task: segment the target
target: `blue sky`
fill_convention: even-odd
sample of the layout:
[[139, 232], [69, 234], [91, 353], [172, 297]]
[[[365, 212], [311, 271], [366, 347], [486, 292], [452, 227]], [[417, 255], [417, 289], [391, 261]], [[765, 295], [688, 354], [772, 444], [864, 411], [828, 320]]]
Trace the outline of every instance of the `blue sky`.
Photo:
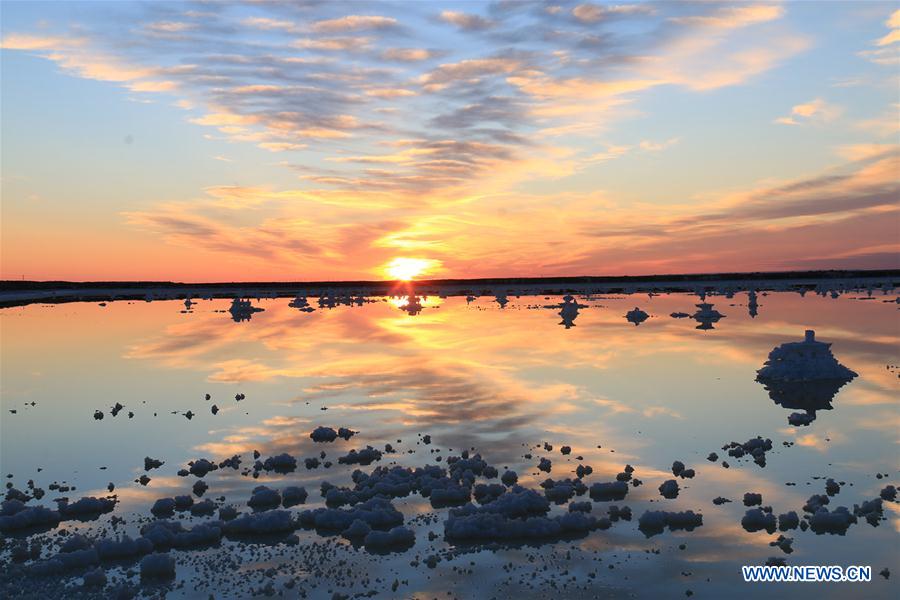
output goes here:
[[415, 258], [429, 274], [452, 276], [556, 275], [897, 266], [898, 14], [890, 2], [716, 3], [454, 2], [208, 3], [2, 3], [3, 276], [8, 278], [331, 279], [379, 277], [396, 258]]

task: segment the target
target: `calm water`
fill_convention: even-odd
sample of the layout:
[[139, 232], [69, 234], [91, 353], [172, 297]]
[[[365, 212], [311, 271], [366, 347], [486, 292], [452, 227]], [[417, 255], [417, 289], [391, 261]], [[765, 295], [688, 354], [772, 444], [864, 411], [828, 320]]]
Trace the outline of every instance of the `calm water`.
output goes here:
[[[402, 299], [373, 298], [365, 304], [302, 312], [288, 306], [288, 299], [253, 300], [263, 311], [240, 323], [231, 319], [226, 300], [200, 301], [187, 313], [181, 301], [86, 303], [30, 306], [0, 310], [2, 333], [2, 471], [19, 490], [31, 479], [42, 489], [57, 481], [77, 488], [64, 494], [49, 489], [41, 504], [59, 497], [106, 496], [112, 482], [119, 501], [115, 511], [89, 523], [63, 523], [66, 528], [110, 537], [112, 516], [125, 518], [115, 531], [135, 535], [156, 498], [190, 493], [195, 478], [175, 475], [191, 459], [243, 456], [241, 470], [221, 469], [206, 476], [208, 498], [243, 509], [254, 485], [304, 485], [311, 495], [295, 512], [322, 505], [320, 482], [348, 485], [354, 467], [368, 472], [378, 465], [422, 466], [471, 448], [500, 470], [517, 470], [520, 484], [537, 489], [545, 478], [572, 478], [579, 463], [594, 468], [584, 483], [612, 481], [627, 463], [643, 483], [617, 504], [631, 507], [635, 518], [580, 538], [492, 548], [453, 545], [442, 538], [448, 508], [435, 510], [418, 494], [393, 501], [417, 536], [414, 548], [381, 556], [300, 528], [298, 547], [271, 540], [224, 540], [212, 549], [175, 551], [179, 576], [169, 590], [172, 597], [242, 597], [272, 581], [276, 593], [326, 598], [375, 590], [380, 597], [662, 597], [760, 596], [775, 593], [795, 597], [893, 597], [900, 574], [900, 504], [884, 502], [884, 517], [874, 527], [861, 518], [844, 536], [792, 530], [793, 553], [769, 545], [779, 534], [744, 531], [743, 493], [755, 491], [776, 514], [800, 509], [812, 494], [824, 494], [827, 477], [845, 483], [828, 508], [875, 499], [886, 484], [898, 485], [898, 377], [900, 326], [894, 295], [845, 294], [838, 298], [784, 292], [758, 296], [757, 316], [751, 317], [746, 293], [706, 298], [726, 317], [703, 330], [695, 319], [670, 317], [673, 312], [695, 313], [696, 295], [577, 297], [582, 306], [573, 322], [560, 319], [559, 297], [511, 296], [503, 309], [493, 298], [427, 297], [417, 315]], [[858, 374], [805, 426], [791, 427], [787, 417], [797, 410], [777, 405], [754, 376], [775, 346], [802, 339], [806, 328], [831, 345], [836, 359]], [[768, 557], [784, 557], [788, 564], [872, 565], [871, 584], [743, 584], [739, 565], [764, 563]], [[647, 510], [702, 512], [702, 527], [647, 537], [638, 530], [638, 517]], [[726, 456], [721, 446], [760, 436], [773, 440], [765, 467]], [[247, 475], [255, 449], [265, 458], [285, 451], [301, 460], [296, 473]], [[382, 450], [388, 442], [398, 451], [367, 467], [337, 465], [337, 457], [369, 444]], [[676, 499], [663, 499], [658, 490], [676, 459], [697, 471], [694, 479], [677, 479], [682, 490]], [[316, 445], [307, 434], [318, 425], [357, 429], [352, 440]], [[136, 581], [136, 561], [103, 565], [111, 582]], [[166, 461], [145, 486], [134, 481], [144, 473], [144, 456]], [[334, 467], [305, 470], [302, 459], [324, 451]], [[637, 305], [651, 316], [637, 327], [623, 316]], [[536, 469], [540, 457], [553, 461], [550, 475]], [[593, 515], [605, 515], [609, 502], [593, 502]], [[80, 572], [72, 571], [61, 581], [80, 586]], [[442, 558], [433, 569], [421, 563], [430, 554]], [[295, 557], [316, 543], [312, 561]], [[125, 408], [114, 418], [109, 409], [118, 401]], [[210, 520], [185, 514], [184, 524]], [[893, 575], [887, 580], [876, 573], [887, 566]], [[734, 501], [714, 506], [717, 495]], [[43, 558], [57, 551], [46, 542]], [[243, 561], [223, 568], [230, 556]], [[7, 561], [12, 542], [0, 550]]]

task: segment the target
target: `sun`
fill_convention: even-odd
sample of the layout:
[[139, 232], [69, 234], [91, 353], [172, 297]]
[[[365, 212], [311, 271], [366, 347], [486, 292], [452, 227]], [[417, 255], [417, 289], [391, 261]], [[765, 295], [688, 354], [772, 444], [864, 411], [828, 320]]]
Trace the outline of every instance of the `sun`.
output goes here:
[[439, 267], [442, 262], [432, 259], [402, 257], [398, 257], [393, 259], [383, 267], [383, 271], [391, 278], [397, 280], [408, 281], [427, 272]]

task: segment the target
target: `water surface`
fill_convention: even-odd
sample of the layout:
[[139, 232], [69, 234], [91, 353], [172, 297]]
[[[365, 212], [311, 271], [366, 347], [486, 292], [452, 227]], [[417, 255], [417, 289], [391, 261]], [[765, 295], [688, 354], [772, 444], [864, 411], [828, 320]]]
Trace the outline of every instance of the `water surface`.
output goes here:
[[[694, 313], [701, 298], [689, 294], [577, 296], [578, 310], [561, 312], [561, 296], [510, 296], [504, 307], [492, 297], [369, 298], [360, 305], [296, 310], [283, 298], [251, 300], [264, 310], [236, 323], [225, 300], [198, 300], [188, 312], [181, 301], [38, 304], [2, 310], [2, 403], [0, 461], [7, 481], [24, 490], [29, 479], [44, 490], [54, 481], [77, 488], [63, 494], [48, 490], [44, 504], [57, 497], [106, 496], [112, 482], [119, 502], [114, 512], [87, 523], [63, 523], [93, 535], [137, 534], [156, 498], [189, 493], [196, 478], [175, 475], [191, 459], [242, 456], [241, 470], [221, 469], [206, 476], [207, 498], [245, 510], [253, 486], [304, 485], [311, 495], [294, 513], [324, 504], [318, 490], [322, 481], [348, 486], [354, 467], [369, 472], [378, 465], [422, 466], [469, 449], [500, 470], [516, 470], [521, 485], [537, 489], [546, 478], [572, 478], [579, 463], [594, 468], [584, 483], [613, 481], [628, 463], [642, 483], [617, 505], [631, 507], [635, 517], [579, 538], [489, 547], [458, 545], [442, 539], [448, 508], [435, 510], [418, 494], [394, 501], [417, 536], [414, 548], [385, 555], [371, 554], [341, 538], [298, 529], [300, 544], [225, 539], [209, 550], [173, 551], [184, 586], [168, 585], [171, 597], [242, 597], [270, 582], [288, 597], [376, 592], [381, 597], [495, 597], [561, 595], [566, 597], [761, 596], [776, 586], [742, 583], [739, 566], [781, 556], [790, 564], [872, 565], [871, 584], [782, 584], [776, 592], [795, 597], [891, 597], [899, 574], [900, 505], [884, 501], [884, 517], [874, 526], [861, 519], [842, 535], [792, 530], [793, 553], [769, 545], [780, 533], [744, 531], [742, 494], [757, 492], [776, 514], [800, 509], [812, 494], [824, 494], [827, 477], [843, 484], [828, 507], [859, 505], [898, 480], [898, 306], [891, 294], [846, 293], [836, 297], [790, 292], [759, 293], [752, 308], [746, 292], [706, 297], [725, 318], [706, 324], [670, 313]], [[799, 339], [811, 328], [858, 377], [825, 397], [808, 426], [790, 426], [787, 417], [798, 409], [777, 405], [755, 377], [772, 348]], [[649, 537], [638, 530], [637, 519], [646, 510], [702, 512], [703, 525], [691, 531], [669, 531]], [[759, 436], [773, 440], [765, 467], [728, 457], [721, 446]], [[297, 472], [250, 474], [255, 449], [263, 458], [285, 452], [301, 460]], [[398, 450], [367, 467], [337, 465], [337, 457], [367, 445], [382, 449], [387, 442]], [[319, 425], [358, 430], [352, 440], [316, 445], [308, 433]], [[111, 582], [137, 582], [135, 563], [104, 565]], [[138, 483], [146, 456], [166, 461], [145, 486]], [[657, 486], [673, 477], [682, 488], [676, 499], [662, 499]], [[307, 471], [301, 463], [323, 451], [334, 466]], [[670, 470], [676, 459], [697, 472], [693, 479], [677, 479]], [[650, 315], [637, 326], [624, 316], [636, 306]], [[296, 557], [314, 547], [318, 572]], [[594, 501], [592, 514], [603, 517], [610, 503]], [[550, 475], [535, 468], [543, 456], [553, 462]], [[228, 557], [242, 557], [242, 567], [222, 568]], [[433, 569], [421, 562], [431, 554], [442, 558]], [[114, 532], [108, 526], [113, 515], [126, 519]], [[80, 586], [77, 570], [60, 581]], [[889, 581], [876, 574], [887, 566], [895, 575]], [[210, 520], [181, 515], [186, 525]], [[117, 401], [125, 407], [116, 417], [109, 410]], [[46, 543], [43, 559], [57, 551]], [[714, 506], [719, 495], [733, 502]]]

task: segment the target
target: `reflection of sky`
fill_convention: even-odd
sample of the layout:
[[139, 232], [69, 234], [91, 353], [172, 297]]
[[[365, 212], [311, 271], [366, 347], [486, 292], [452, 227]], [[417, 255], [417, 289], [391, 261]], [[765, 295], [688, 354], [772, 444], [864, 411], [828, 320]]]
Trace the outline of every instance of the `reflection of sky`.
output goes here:
[[[746, 533], [739, 527], [742, 493], [756, 491], [778, 512], [798, 509], [811, 494], [823, 492], [822, 476], [849, 483], [831, 505], [852, 505], [874, 497], [887, 481], [874, 479], [875, 472], [896, 474], [897, 374], [885, 366], [897, 363], [896, 304], [776, 293], [759, 297], [759, 317], [749, 318], [745, 294], [708, 299], [726, 316], [712, 330], [698, 331], [694, 320], [670, 318], [672, 311], [694, 312], [695, 296], [619, 296], [582, 300], [576, 328], [559, 325], [558, 297], [513, 297], [502, 311], [490, 296], [467, 304], [464, 298], [424, 298], [418, 315], [407, 315], [394, 300], [304, 313], [288, 307], [285, 299], [253, 301], [266, 310], [235, 324], [226, 312], [228, 301], [202, 301], [186, 314], [180, 302], [39, 305], [2, 311], [2, 470], [19, 483], [31, 478], [44, 487], [54, 480], [69, 480], [83, 494], [114, 481], [127, 509], [143, 509], [158, 496], [186, 491], [191, 482], [172, 476], [186, 461], [203, 456], [218, 460], [239, 452], [248, 466], [251, 450], [308, 457], [321, 451], [306, 436], [315, 425], [347, 426], [361, 432], [354, 440], [325, 448], [332, 460], [352, 447], [393, 443], [401, 452], [389, 458], [405, 465], [421, 465], [465, 448], [477, 448], [492, 465], [517, 469], [523, 482], [531, 485], [547, 477], [535, 471], [540, 441], [573, 446], [572, 458], [552, 452], [554, 478], [571, 477], [579, 454], [594, 470], [587, 483], [610, 480], [629, 462], [644, 483], [627, 497], [636, 517], [646, 508], [703, 511], [704, 526], [692, 533], [666, 534], [646, 542], [631, 522], [574, 543], [582, 548], [631, 556], [601, 581], [623, 591], [653, 568], [647, 590], [672, 580], [698, 591], [737, 582], [739, 563], [759, 563], [781, 551], [767, 546], [773, 536]], [[754, 376], [774, 345], [799, 339], [809, 327], [832, 346], [838, 360], [860, 374], [809, 427], [788, 427], [787, 410], [774, 404]], [[845, 538], [796, 532], [791, 564], [867, 564], [896, 567], [897, 513], [887, 506], [890, 524], [854, 526]], [[730, 470], [706, 461], [705, 456], [730, 441], [744, 441], [759, 434], [773, 439], [767, 468], [732, 460]], [[682, 481], [679, 499], [649, 504], [675, 458], [698, 470], [696, 479]], [[240, 504], [257, 481], [221, 471], [208, 477], [211, 498], [223, 493]], [[305, 483], [315, 501], [320, 480], [346, 484], [350, 470], [333, 468], [276, 478]], [[134, 483], [145, 455], [166, 460], [146, 489]], [[522, 559], [521, 552], [509, 551], [496, 555], [478, 554], [481, 567]], [[652, 316], [637, 329], [623, 317], [636, 304]], [[801, 592], [838, 595], [840, 591], [806, 585]], [[736, 501], [719, 508], [710, 503], [718, 494]], [[107, 411], [118, 400], [126, 409], [114, 419]], [[418, 434], [432, 434], [433, 446], [418, 445]], [[646, 559], [644, 548], [662, 548], [660, 557]], [[424, 592], [435, 584], [410, 574]], [[102, 422], [91, 417], [97, 408], [108, 413]], [[213, 402], [223, 410], [215, 417], [208, 410]], [[687, 551], [673, 549], [684, 540]]]

